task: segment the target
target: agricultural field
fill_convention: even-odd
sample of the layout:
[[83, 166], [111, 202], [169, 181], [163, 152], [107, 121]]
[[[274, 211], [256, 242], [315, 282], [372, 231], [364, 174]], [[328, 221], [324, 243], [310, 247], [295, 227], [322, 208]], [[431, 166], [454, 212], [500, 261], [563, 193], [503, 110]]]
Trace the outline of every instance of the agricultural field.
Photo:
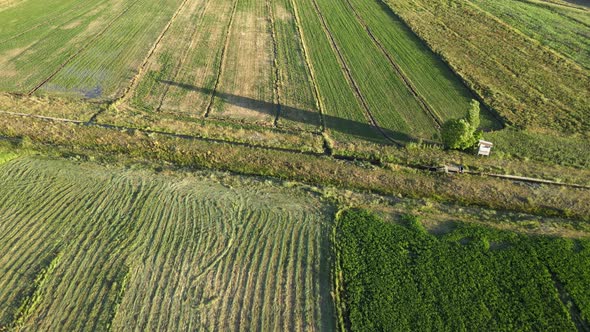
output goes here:
[[587, 239], [570, 239], [523, 235], [470, 224], [452, 222], [424, 225], [416, 216], [406, 215], [394, 222], [385, 222], [375, 215], [364, 210], [346, 210], [339, 215], [335, 237], [338, 259], [338, 287], [341, 323], [352, 331], [383, 330], [434, 330], [441, 331], [478, 330], [495, 331], [529, 330], [586, 331], [590, 326], [590, 243]]
[[560, 6], [554, 6], [538, 1], [531, 0], [527, 1], [510, 1], [510, 2], [495, 0], [488, 1], [474, 0], [473, 3], [518, 30], [557, 52], [569, 58], [585, 68], [590, 70], [590, 18], [585, 22], [576, 18], [575, 14], [590, 16], [589, 12], [582, 9]]
[[[572, 24], [567, 17], [559, 19], [545, 7], [526, 9], [520, 0], [503, 1], [503, 5], [510, 4], [510, 15], [515, 16], [513, 20], [524, 21], [512, 27], [497, 17], [485, 11], [474, 3], [484, 3], [479, 1], [452, 0], [445, 2], [416, 0], [386, 1], [389, 7], [418, 35], [458, 73], [469, 86], [510, 125], [518, 128], [558, 135], [587, 135], [590, 131], [589, 112], [590, 82], [588, 69], [551, 49], [565, 50], [563, 45], [544, 46], [555, 34], [550, 31], [558, 31], [561, 43], [567, 43], [572, 34]], [[542, 38], [537, 34], [531, 38], [535, 23], [526, 18], [534, 12], [539, 13], [539, 18], [544, 17], [543, 21], [547, 26], [537, 33], [546, 33]], [[498, 1], [485, 1], [483, 7], [499, 12]], [[587, 34], [576, 37], [577, 44], [587, 44]], [[580, 9], [586, 17], [590, 12], [586, 9]], [[577, 20], [580, 24], [587, 26], [587, 22]], [[586, 47], [579, 51], [583, 54], [587, 52]], [[576, 44], [568, 47], [577, 48]]]
[[281, 187], [271, 180], [239, 178], [217, 173], [165, 174], [39, 157], [23, 157], [2, 153], [0, 169], [0, 330], [284, 330], [333, 330], [335, 325], [330, 278], [330, 236], [334, 210], [303, 189]]
[[[77, 330], [362, 331], [430, 330], [435, 331], [590, 331], [590, 5], [580, 0], [0, 0], [0, 332]], [[449, 123], [468, 131], [454, 135], [470, 145], [459, 151], [450, 150], [445, 123], [465, 117], [472, 105], [481, 115]], [[479, 157], [476, 145], [480, 135], [494, 143], [491, 157]]]
[[[417, 139], [437, 140], [441, 124], [450, 119], [463, 116], [474, 95], [437, 55], [432, 52], [392, 11], [380, 2], [303, 0], [262, 1], [258, 0], [137, 0], [125, 3], [115, 0], [104, 0], [93, 3], [63, 0], [50, 8], [46, 2], [31, 0], [8, 6], [0, 13], [0, 19], [12, 23], [0, 29], [1, 90], [23, 95], [72, 97], [90, 101], [99, 101], [115, 106], [86, 119], [101, 122], [115, 112], [122, 119], [126, 113], [131, 126], [137, 111], [191, 121], [209, 119], [315, 133], [326, 132], [338, 138], [359, 139], [383, 143], [403, 143]], [[483, 107], [482, 129], [500, 129], [502, 123], [488, 108]]]

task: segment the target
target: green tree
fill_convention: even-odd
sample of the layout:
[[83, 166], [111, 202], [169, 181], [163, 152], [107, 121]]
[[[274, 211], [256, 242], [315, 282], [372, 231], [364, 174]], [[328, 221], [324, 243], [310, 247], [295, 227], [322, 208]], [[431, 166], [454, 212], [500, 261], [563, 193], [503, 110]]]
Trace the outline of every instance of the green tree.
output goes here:
[[453, 119], [446, 122], [442, 128], [442, 137], [444, 145], [448, 148], [451, 149], [465, 150], [474, 147], [482, 136], [482, 132], [477, 130], [480, 124], [480, 120], [479, 116], [480, 112], [480, 107], [479, 102], [472, 100], [470, 109], [468, 111], [465, 117], [460, 119]]

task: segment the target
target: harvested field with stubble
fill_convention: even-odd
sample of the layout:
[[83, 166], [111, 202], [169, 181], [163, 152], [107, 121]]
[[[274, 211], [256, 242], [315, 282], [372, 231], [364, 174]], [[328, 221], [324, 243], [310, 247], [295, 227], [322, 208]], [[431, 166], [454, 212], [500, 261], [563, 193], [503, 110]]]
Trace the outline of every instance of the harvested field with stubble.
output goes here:
[[156, 175], [147, 171], [134, 171], [83, 163], [27, 157], [9, 161], [0, 167], [0, 329], [45, 330], [196, 330], [333, 330], [334, 324], [330, 277], [329, 236], [333, 211], [303, 190], [281, 188], [273, 182], [253, 179], [246, 180], [213, 173], [194, 175]]

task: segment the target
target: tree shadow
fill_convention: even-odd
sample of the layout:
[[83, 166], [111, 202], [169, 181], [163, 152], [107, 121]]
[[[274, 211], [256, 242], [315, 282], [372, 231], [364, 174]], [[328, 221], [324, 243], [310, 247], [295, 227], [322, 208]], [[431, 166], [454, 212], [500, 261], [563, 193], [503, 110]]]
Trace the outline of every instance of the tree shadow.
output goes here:
[[[222, 99], [224, 102], [242, 107], [274, 117], [279, 114], [280, 119], [284, 119], [298, 123], [314, 126], [319, 126], [321, 120], [319, 112], [258, 100], [251, 98], [218, 91], [215, 91], [215, 96]], [[378, 128], [369, 124], [324, 114], [323, 117], [326, 127], [332, 131], [334, 131], [368, 141], [376, 143], [385, 143], [389, 141], [399, 144], [404, 144], [417, 141], [417, 139], [401, 132], [394, 131], [384, 128]], [[165, 80], [159, 80], [159, 82], [190, 91], [202, 93], [209, 95], [213, 93], [213, 89], [198, 87], [193, 85]]]

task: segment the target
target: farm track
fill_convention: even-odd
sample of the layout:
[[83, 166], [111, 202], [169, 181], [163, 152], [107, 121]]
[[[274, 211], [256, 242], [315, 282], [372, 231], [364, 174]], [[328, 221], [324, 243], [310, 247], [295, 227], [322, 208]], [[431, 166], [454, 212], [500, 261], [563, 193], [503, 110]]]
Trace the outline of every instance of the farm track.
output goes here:
[[219, 66], [213, 87], [204, 115], [205, 118], [209, 117], [213, 104], [220, 82], [223, 71], [224, 64], [226, 56], [226, 52], [229, 45], [231, 30], [233, 24], [238, 2], [240, 0], [233, 0], [233, 6], [228, 23], [226, 27], [226, 33], [223, 47], [221, 51]]
[[120, 97], [116, 99], [113, 103], [115, 105], [121, 104], [127, 100], [133, 90], [137, 85], [151, 58], [160, 44], [167, 32], [189, 0], [184, 0], [179, 6], [165, 26], [148, 52], [146, 56], [138, 69], [136, 74], [131, 80], [127, 87], [122, 93]]
[[350, 70], [347, 65], [343, 56], [332, 34], [329, 30], [326, 21], [317, 4], [316, 0], [312, 0], [313, 6], [317, 15], [319, 17], [325, 32], [331, 42], [332, 49], [335, 51], [338, 56], [341, 65], [344, 71], [349, 82], [353, 88], [359, 101], [360, 101], [363, 106], [367, 119], [371, 125], [377, 129], [387, 140], [393, 143], [398, 146], [404, 146], [402, 144], [388, 135], [378, 124], [375, 118], [371, 112], [360, 90], [358, 85], [355, 81]]
[[37, 85], [25, 95], [30, 96], [33, 94], [53, 78], [64, 68], [70, 63], [79, 55], [82, 53], [97, 40], [103, 36], [105, 32], [109, 30], [110, 27], [122, 17], [134, 6], [141, 0], [135, 0], [128, 6], [105, 26], [106, 27], [93, 37], [82, 47], [74, 53], [55, 70], [52, 74]]
[[301, 42], [301, 47], [307, 69], [309, 73], [313, 89], [316, 102], [316, 106], [320, 114], [321, 124], [321, 132], [325, 132], [327, 129], [325, 117], [325, 110], [320, 94], [317, 82], [311, 61], [310, 62], [309, 52], [304, 40], [303, 35], [300, 16], [297, 7], [296, 0], [289, 0], [292, 6], [294, 14], [295, 20], [295, 24], [298, 35]]
[[392, 67], [398, 75], [398, 76], [404, 83], [408, 89], [419, 103], [423, 111], [428, 114], [436, 124], [439, 130], [442, 125], [442, 117], [436, 113], [436, 112], [420, 94], [417, 89], [403, 70], [395, 61], [380, 41], [375, 36], [365, 21], [360, 15], [357, 10], [353, 5], [350, 0], [345, 1], [353, 13], [359, 23], [365, 30], [370, 38], [388, 60]]

